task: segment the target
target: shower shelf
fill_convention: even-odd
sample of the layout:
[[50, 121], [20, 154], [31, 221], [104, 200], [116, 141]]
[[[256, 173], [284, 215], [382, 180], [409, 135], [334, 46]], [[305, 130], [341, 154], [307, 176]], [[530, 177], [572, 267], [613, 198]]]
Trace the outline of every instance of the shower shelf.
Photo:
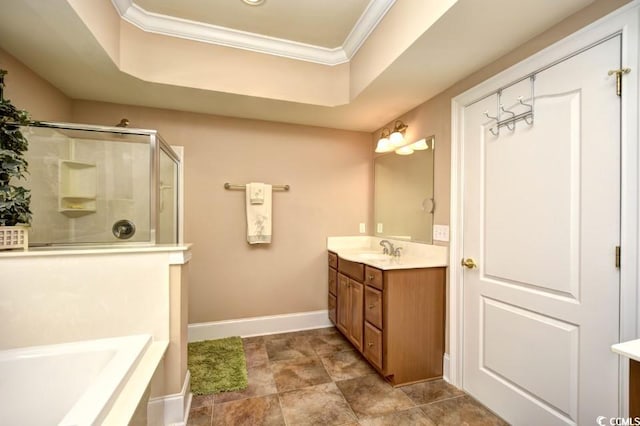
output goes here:
[[96, 211], [97, 180], [97, 169], [95, 164], [70, 160], [59, 160], [59, 186], [58, 211], [71, 216], [80, 216], [84, 214], [92, 213]]

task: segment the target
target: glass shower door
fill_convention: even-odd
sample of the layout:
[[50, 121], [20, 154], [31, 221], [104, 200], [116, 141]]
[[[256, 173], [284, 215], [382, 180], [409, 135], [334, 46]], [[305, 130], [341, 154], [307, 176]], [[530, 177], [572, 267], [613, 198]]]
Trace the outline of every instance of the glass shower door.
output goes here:
[[172, 244], [178, 242], [178, 185], [179, 163], [178, 159], [173, 157], [173, 153], [168, 150], [161, 144], [160, 157], [159, 155], [158, 192], [158, 219], [156, 233], [156, 242], [160, 244]]
[[23, 130], [29, 142], [27, 157], [29, 164], [29, 173], [25, 186], [31, 190], [31, 207], [33, 214], [30, 233], [30, 242], [34, 245], [67, 244], [100, 244], [120, 242], [150, 243], [151, 237], [150, 192], [152, 148], [150, 135], [72, 128], [31, 126]]

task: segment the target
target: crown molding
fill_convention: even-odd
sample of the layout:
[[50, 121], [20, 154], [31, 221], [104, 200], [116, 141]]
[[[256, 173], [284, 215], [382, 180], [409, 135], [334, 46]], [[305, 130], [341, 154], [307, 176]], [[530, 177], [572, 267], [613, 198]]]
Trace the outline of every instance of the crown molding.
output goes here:
[[144, 31], [148, 32], [246, 50], [332, 66], [347, 62], [352, 58], [394, 3], [396, 0], [372, 0], [358, 20], [341, 47], [329, 48], [292, 41], [233, 29], [149, 12], [137, 5], [131, 0], [112, 0], [113, 5], [123, 19]]
[[358, 20], [345, 40], [342, 47], [349, 60], [354, 56], [369, 36], [381, 21], [389, 10], [395, 3], [396, 0], [372, 0]]

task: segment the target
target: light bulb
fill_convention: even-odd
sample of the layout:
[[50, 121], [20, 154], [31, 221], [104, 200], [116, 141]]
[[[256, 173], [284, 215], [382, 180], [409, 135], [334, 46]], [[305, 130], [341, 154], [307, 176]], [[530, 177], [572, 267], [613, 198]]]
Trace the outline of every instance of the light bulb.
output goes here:
[[395, 153], [399, 155], [409, 155], [413, 154], [414, 150], [409, 146], [404, 146], [400, 148], [395, 150]]
[[390, 142], [395, 146], [399, 146], [403, 144], [404, 140], [404, 136], [398, 131], [392, 132], [389, 138]]
[[390, 142], [388, 138], [380, 138], [378, 141], [377, 146], [375, 150], [375, 152], [379, 153], [383, 153], [393, 151], [394, 147]]
[[410, 147], [414, 150], [425, 150], [429, 149], [429, 145], [426, 143], [426, 139], [422, 139], [410, 145]]

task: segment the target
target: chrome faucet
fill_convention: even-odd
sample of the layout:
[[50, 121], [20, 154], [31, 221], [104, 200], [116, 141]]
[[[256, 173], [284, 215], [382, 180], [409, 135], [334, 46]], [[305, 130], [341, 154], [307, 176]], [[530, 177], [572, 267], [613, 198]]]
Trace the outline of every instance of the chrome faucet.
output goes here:
[[383, 247], [383, 254], [392, 255], [395, 251], [393, 245], [390, 241], [386, 240], [381, 240], [379, 244]]

